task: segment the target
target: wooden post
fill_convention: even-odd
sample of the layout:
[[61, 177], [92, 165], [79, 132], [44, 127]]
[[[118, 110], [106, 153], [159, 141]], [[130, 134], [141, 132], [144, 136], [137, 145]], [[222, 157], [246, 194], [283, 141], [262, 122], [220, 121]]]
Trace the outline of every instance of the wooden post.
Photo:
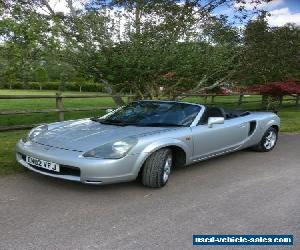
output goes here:
[[265, 109], [267, 105], [267, 97], [268, 96], [262, 95], [261, 104], [262, 109]]
[[211, 98], [211, 104], [214, 104], [215, 95], [212, 95]]
[[281, 107], [283, 102], [283, 96], [280, 96], [279, 99], [279, 107]]
[[60, 110], [59, 112], [58, 113], [58, 117], [59, 121], [64, 121], [64, 113], [65, 112], [61, 111], [62, 110], [64, 109], [63, 104], [63, 96], [62, 98], [61, 93], [56, 93], [56, 109]]
[[238, 103], [238, 107], [240, 107], [242, 103], [242, 100], [244, 95], [242, 93], [239, 97]]
[[299, 104], [299, 95], [300, 97], [299, 93], [296, 97], [295, 104], [297, 107]]

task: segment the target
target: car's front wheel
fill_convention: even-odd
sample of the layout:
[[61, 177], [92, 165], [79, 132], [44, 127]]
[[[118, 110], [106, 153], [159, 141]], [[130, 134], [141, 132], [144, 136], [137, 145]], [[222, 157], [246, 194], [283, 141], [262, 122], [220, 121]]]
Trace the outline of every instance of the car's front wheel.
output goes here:
[[172, 151], [168, 148], [164, 148], [155, 152], [149, 156], [144, 165], [142, 173], [142, 183], [146, 186], [155, 188], [159, 188], [162, 187], [168, 182], [171, 171], [171, 170], [173, 163]]
[[262, 138], [259, 144], [254, 147], [254, 148], [256, 151], [265, 152], [271, 151], [275, 146], [277, 142], [278, 138], [278, 132], [276, 128], [272, 127], [270, 127], [265, 133]]

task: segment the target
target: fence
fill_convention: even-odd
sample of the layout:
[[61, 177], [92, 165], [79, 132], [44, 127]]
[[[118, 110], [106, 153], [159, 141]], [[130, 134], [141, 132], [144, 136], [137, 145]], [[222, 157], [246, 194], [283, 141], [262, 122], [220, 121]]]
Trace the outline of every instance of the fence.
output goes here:
[[[237, 107], [239, 107], [243, 104], [248, 103], [261, 103], [261, 108], [264, 109], [265, 107], [265, 103], [266, 101], [263, 95], [250, 93], [242, 93], [238, 94], [232, 94], [228, 95], [220, 94], [184, 94], [184, 97], [204, 97], [204, 103], [210, 105], [212, 105], [216, 104], [215, 99], [217, 97], [224, 97], [233, 96], [238, 97], [236, 103], [235, 103]], [[289, 95], [288, 98], [284, 99], [284, 95], [279, 98], [279, 106], [280, 108], [283, 103], [283, 101], [291, 101], [295, 104], [291, 106], [298, 106], [299, 104], [300, 95], [294, 94], [296, 95]], [[248, 96], [261, 96], [261, 100], [244, 101], [244, 98]], [[235, 102], [223, 102], [222, 100], [222, 104], [232, 104]]]
[[[56, 99], [56, 107], [52, 109], [21, 110], [5, 111], [0, 111], [0, 116], [29, 114], [42, 113], [52, 113], [54, 112], [58, 114], [58, 121], [64, 121], [64, 112], [92, 111], [96, 111], [105, 110], [113, 107], [101, 107], [97, 108], [93, 107], [69, 108], [65, 108], [63, 100], [70, 98], [104, 98], [111, 97], [110, 95], [88, 94], [90, 95], [61, 95], [59, 92], [55, 95], [0, 95], [0, 100], [11, 99]], [[237, 97], [236, 102], [222, 102], [223, 105], [230, 104], [235, 104], [235, 106], [239, 107], [243, 104], [248, 103], [260, 103], [261, 107], [264, 107], [264, 99], [262, 95], [260, 100], [244, 100], [246, 96], [251, 96], [251, 94], [244, 94], [237, 94], [229, 95]], [[186, 94], [180, 98], [199, 97], [204, 98], [203, 103], [209, 105], [216, 105], [216, 97], [225, 95], [211, 94]], [[32, 124], [30, 125], [0, 126], [0, 131], [4, 131], [11, 130], [31, 128], [39, 124]], [[284, 101], [289, 101], [293, 102], [293, 106], [299, 106], [299, 95], [295, 95], [288, 98], [289, 99], [284, 99]], [[121, 95], [122, 98], [127, 98], [127, 102], [130, 102], [132, 95]], [[282, 104], [283, 98], [280, 98], [280, 105]]]
[[[99, 111], [108, 109], [113, 108], [109, 106], [105, 107], [105, 106], [95, 108], [95, 107], [68, 108], [65, 108], [63, 100], [73, 98], [103, 98], [112, 97], [109, 95], [90, 94], [88, 95], [61, 95], [59, 92], [55, 95], [0, 95], [0, 100], [11, 99], [55, 99], [56, 107], [52, 109], [42, 109], [26, 110], [0, 111], [0, 116], [29, 114], [44, 113], [58, 113], [58, 121], [64, 121], [64, 113], [67, 112], [90, 111]], [[24, 125], [4, 126], [0, 126], [0, 132], [3, 131], [11, 130], [24, 129], [31, 128], [39, 124], [32, 124], [30, 125]], [[129, 102], [132, 95], [121, 95], [122, 98], [127, 98], [127, 102]]]

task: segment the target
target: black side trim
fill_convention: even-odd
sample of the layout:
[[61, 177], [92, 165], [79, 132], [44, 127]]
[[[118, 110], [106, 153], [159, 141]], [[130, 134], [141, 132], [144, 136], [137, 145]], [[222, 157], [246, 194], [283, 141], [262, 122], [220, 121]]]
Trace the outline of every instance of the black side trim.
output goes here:
[[248, 136], [252, 135], [256, 127], [257, 123], [256, 121], [250, 121], [250, 125], [249, 129]]

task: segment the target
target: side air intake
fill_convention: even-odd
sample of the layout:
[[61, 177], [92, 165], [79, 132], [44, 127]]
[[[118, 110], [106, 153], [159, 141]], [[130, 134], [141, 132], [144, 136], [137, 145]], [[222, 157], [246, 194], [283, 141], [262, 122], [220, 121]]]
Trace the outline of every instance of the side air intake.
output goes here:
[[256, 127], [257, 123], [256, 121], [250, 121], [250, 125], [249, 129], [248, 136], [252, 135]]

